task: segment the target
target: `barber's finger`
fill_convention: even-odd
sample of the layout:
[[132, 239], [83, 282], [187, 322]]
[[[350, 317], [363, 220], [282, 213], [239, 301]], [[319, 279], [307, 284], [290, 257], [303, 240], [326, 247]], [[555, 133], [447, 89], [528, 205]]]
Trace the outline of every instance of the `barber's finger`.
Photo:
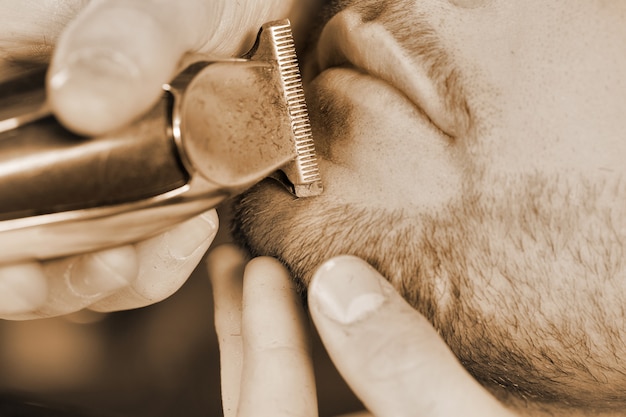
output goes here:
[[60, 260], [44, 262], [44, 266], [49, 282], [48, 297], [45, 304], [38, 312], [44, 317], [51, 317], [71, 313], [82, 309], [108, 296], [129, 286], [136, 278], [139, 268], [136, 250], [132, 245], [124, 246]]
[[19, 320], [51, 317], [76, 312], [109, 295], [129, 285], [136, 276], [138, 268], [135, 248], [131, 245], [87, 254], [39, 263], [35, 262], [18, 266], [8, 266], [0, 269], [0, 284], [2, 291], [0, 298], [0, 316], [6, 319], [14, 319]]
[[[73, 130], [86, 134], [98, 134], [124, 125], [149, 108], [162, 93], [161, 85], [171, 79], [180, 59], [186, 52], [202, 50], [212, 52], [236, 51], [244, 38], [249, 39], [258, 29], [258, 20], [277, 14], [261, 2], [251, 0], [238, 2], [193, 0], [164, 2], [160, 0], [93, 0], [70, 25], [60, 38], [53, 58], [48, 85], [50, 101], [60, 120]], [[285, 3], [275, 0], [267, 2], [271, 5]]]
[[244, 417], [317, 416], [317, 404], [310, 346], [308, 335], [308, 322], [299, 297], [286, 269], [276, 259], [264, 257], [253, 259], [246, 268], [244, 276], [244, 289], [242, 327], [244, 354], [244, 365], [241, 379], [242, 383], [237, 416]]
[[188, 220], [164, 233], [135, 245], [139, 266], [138, 275], [131, 285], [94, 304], [90, 308], [97, 311], [108, 312], [141, 307], [158, 302], [168, 297], [180, 288], [196, 267], [206, 252], [217, 232], [218, 220], [215, 209]]
[[243, 360], [243, 351], [241, 330], [243, 285], [243, 275], [247, 257], [240, 249], [233, 245], [222, 245], [212, 250], [207, 257], [208, 274], [211, 282], [214, 301], [215, 321], [215, 326], [218, 338], [220, 354], [221, 390], [224, 417], [235, 417], [237, 413]]
[[332, 360], [344, 378], [370, 411], [376, 416], [412, 416], [437, 417], [461, 415], [466, 416], [506, 416], [510, 413], [467, 373], [427, 320], [404, 301], [388, 282], [368, 264], [356, 257], [342, 256], [329, 261], [317, 271], [309, 287], [309, 304], [312, 317]]
[[[203, 3], [209, 3], [196, 0], [166, 3], [154, 0], [93, 0], [60, 37], [49, 74], [49, 97], [58, 117], [70, 128], [80, 133], [95, 134], [110, 130], [123, 125], [146, 110], [161, 95], [160, 86], [171, 77], [182, 54], [193, 47], [196, 36], [191, 28], [198, 29], [198, 22], [194, 22], [194, 16], [205, 15]], [[191, 20], [184, 23], [185, 14]]]
[[48, 290], [48, 283], [44, 272], [40, 264], [36, 262], [11, 265], [4, 265], [0, 267], [0, 317], [11, 319], [21, 315], [35, 310], [45, 303]]

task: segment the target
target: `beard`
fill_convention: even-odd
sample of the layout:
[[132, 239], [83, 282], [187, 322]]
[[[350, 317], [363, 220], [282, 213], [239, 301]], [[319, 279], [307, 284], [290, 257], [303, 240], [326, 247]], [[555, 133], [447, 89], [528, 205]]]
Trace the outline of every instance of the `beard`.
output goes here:
[[[330, 195], [298, 200], [267, 179], [238, 198], [234, 204], [233, 236], [255, 256], [263, 255], [276, 257], [286, 265], [303, 293], [317, 267], [330, 257], [346, 253], [361, 257], [381, 272], [413, 307], [426, 316], [470, 373], [501, 399], [520, 398], [546, 403], [556, 402], [584, 408], [609, 408], [626, 405], [626, 400], [619, 388], [626, 383], [625, 370], [617, 358], [626, 353], [623, 342], [626, 319], [622, 306], [626, 297], [623, 232], [626, 228], [626, 213], [601, 203], [608, 192], [615, 198], [626, 197], [626, 188], [619, 182], [604, 180], [592, 184], [579, 178], [533, 175], [514, 178], [476, 178], [466, 183], [458, 200], [437, 211], [420, 212], [415, 206], [391, 211], [380, 202], [339, 204]], [[475, 184], [490, 184], [481, 189]]]

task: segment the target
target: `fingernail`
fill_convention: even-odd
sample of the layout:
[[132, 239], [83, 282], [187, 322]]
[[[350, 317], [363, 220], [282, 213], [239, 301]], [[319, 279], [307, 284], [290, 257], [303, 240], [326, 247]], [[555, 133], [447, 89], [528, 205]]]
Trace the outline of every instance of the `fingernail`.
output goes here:
[[316, 272], [309, 288], [309, 301], [316, 304], [318, 309], [329, 318], [342, 324], [349, 324], [357, 322], [366, 318], [375, 312], [386, 301], [386, 290], [383, 285], [384, 279], [377, 271], [364, 261], [356, 257], [344, 255], [332, 259], [323, 264]]
[[[104, 120], [111, 111], [111, 106], [116, 106], [115, 113], [128, 102], [130, 102], [128, 95], [139, 81], [141, 75], [138, 67], [131, 59], [119, 52], [108, 48], [86, 48], [71, 53], [49, 77], [49, 86], [54, 92], [53, 97], [56, 107], [61, 107], [65, 112], [70, 114], [76, 110], [80, 116], [86, 114], [99, 116]], [[98, 117], [94, 117], [94, 124], [98, 121]]]
[[167, 232], [164, 237], [170, 255], [176, 259], [183, 260], [191, 256], [200, 248], [205, 249], [203, 246], [206, 242], [213, 239], [217, 231], [218, 223], [216, 213], [212, 210], [185, 222]]
[[67, 265], [65, 275], [68, 286], [75, 294], [83, 298], [93, 297], [110, 293], [130, 285], [138, 273], [138, 265], [135, 250], [131, 245], [126, 248], [118, 248], [78, 257], [74, 262]]

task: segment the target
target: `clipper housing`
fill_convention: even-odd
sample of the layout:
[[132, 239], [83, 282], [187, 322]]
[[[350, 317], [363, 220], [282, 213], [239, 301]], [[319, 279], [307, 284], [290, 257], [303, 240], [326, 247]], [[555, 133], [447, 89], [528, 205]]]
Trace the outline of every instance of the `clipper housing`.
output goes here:
[[316, 196], [323, 191], [289, 20], [266, 23], [261, 29], [255, 47], [241, 59], [211, 61], [195, 58], [164, 89], [163, 97], [147, 114], [130, 126], [106, 136], [90, 138], [79, 137], [63, 128], [49, 111], [43, 92], [43, 72], [28, 79], [0, 84], [0, 248], [0, 262], [51, 258], [95, 250], [139, 240], [161, 232], [175, 224], [216, 206], [228, 197], [242, 192], [267, 176], [278, 178], [298, 197]]

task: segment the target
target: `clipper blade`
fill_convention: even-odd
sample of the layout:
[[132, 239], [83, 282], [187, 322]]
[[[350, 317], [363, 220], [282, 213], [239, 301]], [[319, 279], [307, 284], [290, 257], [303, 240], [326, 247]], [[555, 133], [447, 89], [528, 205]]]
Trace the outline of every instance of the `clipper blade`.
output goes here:
[[[25, 79], [27, 88], [11, 89], [0, 85], [0, 137], [0, 245], [0, 262], [10, 263], [64, 257], [140, 241], [163, 232], [174, 225], [217, 206], [233, 195], [243, 192], [274, 172], [296, 197], [317, 196], [323, 191], [289, 20], [266, 23], [260, 31], [255, 46], [244, 58], [211, 61], [205, 56], [193, 56], [171, 82], [163, 86], [164, 93], [152, 109], [124, 128], [87, 140], [68, 131], [48, 111], [42, 77]], [[16, 111], [15, 103], [30, 102], [34, 103]], [[11, 110], [3, 114], [4, 103]]]
[[[291, 126], [295, 156], [293, 160], [281, 168], [290, 183], [285, 185], [298, 197], [305, 197], [316, 196], [322, 193], [323, 187], [318, 165], [312, 133], [294, 41], [289, 20], [266, 23], [260, 31], [256, 46], [249, 55], [250, 60], [273, 60], [277, 62], [284, 99], [287, 104]], [[273, 178], [281, 179], [278, 175]]]

